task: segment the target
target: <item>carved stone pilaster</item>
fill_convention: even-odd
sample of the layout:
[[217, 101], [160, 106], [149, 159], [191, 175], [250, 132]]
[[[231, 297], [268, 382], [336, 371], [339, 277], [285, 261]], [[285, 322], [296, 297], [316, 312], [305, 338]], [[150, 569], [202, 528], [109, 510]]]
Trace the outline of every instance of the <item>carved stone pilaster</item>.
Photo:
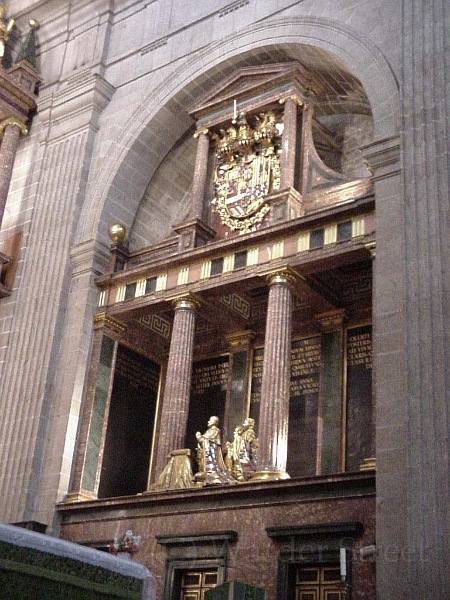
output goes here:
[[0, 123], [0, 131], [3, 135], [0, 150], [0, 163], [1, 167], [0, 172], [0, 229], [2, 222], [8, 194], [9, 190], [12, 172], [17, 148], [21, 134], [26, 135], [28, 131], [24, 123], [14, 118], [8, 118]]
[[[91, 346], [90, 339], [92, 316], [98, 293], [93, 284], [91, 270], [70, 280], [70, 253], [75, 228], [84, 198], [99, 117], [112, 95], [113, 87], [98, 75], [78, 74], [52, 94], [39, 97], [42, 142], [39, 184], [33, 206], [32, 234], [27, 239], [27, 259], [21, 270], [21, 301], [15, 308], [16, 325], [24, 332], [22, 336], [11, 336], [1, 386], [2, 406], [11, 406], [13, 427], [8, 424], [0, 425], [1, 436], [10, 435], [14, 441], [13, 451], [18, 457], [11, 465], [11, 478], [3, 487], [2, 518], [7, 521], [30, 520], [36, 512], [49, 514], [53, 509], [57, 496], [62, 497], [67, 491], [67, 481], [73, 465], [65, 458], [72, 455], [71, 447], [75, 439], [82, 392], [85, 385], [85, 372]], [[41, 444], [38, 426], [24, 436], [28, 422], [40, 422], [49, 407], [55, 405], [55, 412], [46, 432], [46, 444]], [[48, 237], [49, 222], [57, 224], [57, 235]], [[4, 448], [0, 453], [2, 461], [6, 460], [11, 448]], [[21, 413], [26, 405], [28, 418], [23, 420]], [[46, 464], [46, 470], [42, 470], [33, 466]], [[23, 401], [19, 404], [14, 400], [19, 394]], [[19, 505], [16, 497], [23, 497], [24, 501]]]
[[181, 252], [194, 249], [196, 247], [204, 245], [215, 237], [216, 231], [198, 218], [181, 224], [174, 228], [174, 231], [179, 235], [178, 251]]

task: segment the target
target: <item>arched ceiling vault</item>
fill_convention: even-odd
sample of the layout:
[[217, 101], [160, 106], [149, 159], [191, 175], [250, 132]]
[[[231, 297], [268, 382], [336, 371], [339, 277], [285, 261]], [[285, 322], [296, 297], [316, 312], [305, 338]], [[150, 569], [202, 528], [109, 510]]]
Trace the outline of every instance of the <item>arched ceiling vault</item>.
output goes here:
[[[191, 167], [185, 153], [191, 153], [192, 147], [186, 140], [194, 124], [186, 110], [199, 96], [212, 89], [216, 83], [240, 67], [297, 60], [321, 80], [327, 90], [324, 100], [317, 109], [323, 117], [345, 113], [368, 115], [376, 109], [381, 124], [378, 128], [384, 128], [395, 136], [396, 116], [392, 116], [393, 96], [398, 92], [387, 63], [380, 67], [382, 56], [372, 57], [373, 48], [365, 49], [366, 55], [372, 59], [374, 69], [373, 78], [390, 83], [390, 89], [378, 92], [381, 100], [385, 96], [386, 115], [381, 114], [382, 109], [371, 105], [362, 84], [349, 67], [339, 58], [325, 49], [309, 44], [287, 43], [262, 45], [226, 58], [227, 54], [222, 54], [223, 59], [208, 69], [204, 68], [205, 58], [191, 59], [187, 65], [177, 70], [184, 78], [184, 86], [177, 82], [178, 90], [170, 97], [170, 89], [174, 87], [172, 79], [168, 78], [166, 86], [153, 93], [148, 105], [142, 107], [142, 114], [136, 113], [129, 119], [133, 121], [134, 137], [128, 144], [117, 143], [117, 155], [112, 150], [110, 163], [91, 188], [80, 222], [78, 241], [95, 238], [109, 245], [107, 230], [112, 221], [122, 221], [129, 229], [139, 221], [138, 211], [150, 182], [155, 176], [162, 185], [167, 174], [161, 166], [169, 153], [174, 152], [181, 167], [179, 185], [185, 185], [187, 174]], [[164, 211], [182, 211], [183, 207], [178, 204], [173, 208], [159, 202], [151, 205], [151, 218], [160, 234], [167, 233], [167, 221], [164, 217]], [[145, 237], [149, 243], [153, 243], [152, 234], [137, 235], [136, 246], [141, 246]], [[165, 224], [166, 230], [162, 232], [160, 216]], [[359, 47], [362, 43], [358, 39], [355, 46]], [[360, 55], [353, 60], [362, 60]], [[185, 142], [184, 149], [180, 141]], [[347, 32], [344, 37], [347, 42]]]

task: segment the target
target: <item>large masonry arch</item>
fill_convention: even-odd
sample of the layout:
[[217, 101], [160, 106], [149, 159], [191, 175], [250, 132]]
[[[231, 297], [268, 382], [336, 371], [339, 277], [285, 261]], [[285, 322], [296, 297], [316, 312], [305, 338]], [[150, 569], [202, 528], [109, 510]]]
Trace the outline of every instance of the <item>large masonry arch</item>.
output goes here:
[[[122, 126], [115, 140], [111, 145], [101, 166], [93, 174], [76, 236], [77, 243], [90, 239], [107, 242], [107, 227], [112, 217], [130, 226], [147, 184], [159, 163], [179, 137], [185, 133], [193, 123], [183, 111], [195, 96], [195, 89], [204, 89], [242, 64], [260, 63], [272, 53], [285, 53], [286, 57], [300, 55], [302, 45], [315, 47], [335, 57], [359, 79], [367, 95], [373, 113], [375, 141], [397, 136], [399, 123], [397, 82], [391, 69], [380, 49], [366, 38], [342, 25], [325, 19], [291, 18], [256, 25], [212, 44], [173, 70], [151, 93]], [[161, 131], [165, 131], [164, 143], [155, 150], [153, 144]], [[117, 109], [113, 98], [105, 113], [105, 117]], [[176, 132], [172, 137], [168, 132]]]

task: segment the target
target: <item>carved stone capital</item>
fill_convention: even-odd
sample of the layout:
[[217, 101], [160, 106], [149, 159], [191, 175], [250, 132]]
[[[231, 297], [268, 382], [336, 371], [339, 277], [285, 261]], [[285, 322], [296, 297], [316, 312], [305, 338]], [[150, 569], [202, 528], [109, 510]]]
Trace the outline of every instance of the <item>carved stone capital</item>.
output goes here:
[[90, 241], [83, 242], [71, 248], [70, 255], [72, 266], [72, 276], [75, 277], [88, 273], [96, 276], [102, 274], [106, 271], [110, 258], [109, 249], [105, 246], [93, 240], [88, 240]]

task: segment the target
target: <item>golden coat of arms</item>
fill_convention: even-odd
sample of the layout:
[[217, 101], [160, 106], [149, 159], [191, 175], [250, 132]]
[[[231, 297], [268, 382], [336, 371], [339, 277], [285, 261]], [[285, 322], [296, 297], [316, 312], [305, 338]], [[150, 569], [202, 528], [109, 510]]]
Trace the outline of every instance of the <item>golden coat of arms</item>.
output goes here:
[[264, 113], [247, 117], [246, 113], [241, 113], [227, 129], [220, 129], [219, 134], [213, 134], [216, 146], [215, 191], [215, 208], [219, 215], [222, 223], [235, 231], [248, 232], [254, 230], [257, 225], [261, 223], [270, 208], [265, 200], [266, 195], [275, 190], [279, 189], [280, 181], [281, 137], [283, 125], [281, 112], [269, 111]]

